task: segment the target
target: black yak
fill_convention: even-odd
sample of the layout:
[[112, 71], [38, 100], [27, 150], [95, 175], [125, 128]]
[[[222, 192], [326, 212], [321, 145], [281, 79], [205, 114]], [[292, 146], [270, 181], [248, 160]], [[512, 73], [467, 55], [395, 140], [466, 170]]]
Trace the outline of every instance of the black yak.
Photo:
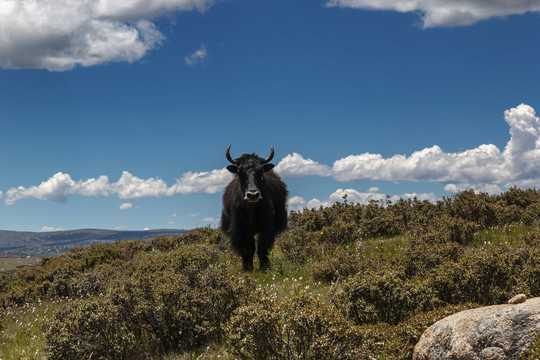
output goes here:
[[229, 153], [231, 145], [226, 150], [226, 156], [231, 165], [227, 166], [228, 170], [236, 175], [226, 188], [223, 197], [223, 208], [221, 218], [221, 227], [223, 232], [230, 237], [233, 249], [242, 257], [243, 269], [247, 271], [253, 271], [253, 260], [256, 248], [261, 270], [266, 270], [270, 265], [268, 254], [275, 240], [275, 236], [287, 227], [287, 186], [273, 170], [274, 165], [270, 163], [274, 155], [274, 150], [272, 146], [270, 156], [265, 160], [254, 154], [244, 154], [239, 158], [233, 159]]

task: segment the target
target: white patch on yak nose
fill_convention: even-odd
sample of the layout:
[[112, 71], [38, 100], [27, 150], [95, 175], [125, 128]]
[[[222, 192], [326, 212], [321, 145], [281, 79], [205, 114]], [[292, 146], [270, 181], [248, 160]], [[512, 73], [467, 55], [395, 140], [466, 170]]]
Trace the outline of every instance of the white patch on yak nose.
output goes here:
[[257, 202], [261, 199], [262, 199], [261, 193], [258, 191], [246, 191], [245, 194], [244, 200], [246, 200], [250, 202]]

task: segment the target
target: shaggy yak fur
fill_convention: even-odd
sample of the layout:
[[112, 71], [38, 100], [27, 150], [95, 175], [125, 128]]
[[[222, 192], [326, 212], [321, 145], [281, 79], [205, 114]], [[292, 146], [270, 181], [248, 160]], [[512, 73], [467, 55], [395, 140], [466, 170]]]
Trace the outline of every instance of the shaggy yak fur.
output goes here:
[[226, 154], [232, 165], [227, 166], [228, 170], [236, 175], [226, 188], [223, 197], [223, 208], [221, 218], [221, 227], [224, 233], [230, 237], [233, 249], [241, 256], [244, 270], [253, 271], [253, 260], [256, 249], [259, 260], [261, 270], [267, 269], [270, 265], [268, 254], [274, 243], [276, 235], [284, 230], [287, 225], [287, 208], [286, 204], [288, 191], [286, 185], [273, 170], [274, 165], [269, 163], [273, 156], [274, 152], [272, 145], [270, 157], [263, 159], [254, 154], [245, 154], [234, 160], [229, 154], [230, 145]]

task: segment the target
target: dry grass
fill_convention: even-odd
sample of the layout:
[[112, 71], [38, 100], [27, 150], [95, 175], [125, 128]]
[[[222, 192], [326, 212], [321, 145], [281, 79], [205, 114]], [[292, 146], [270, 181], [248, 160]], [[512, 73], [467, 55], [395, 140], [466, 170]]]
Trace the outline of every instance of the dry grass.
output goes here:
[[10, 271], [21, 267], [35, 265], [39, 263], [41, 259], [40, 258], [24, 257], [25, 258], [17, 257], [12, 257], [4, 258], [0, 257], [0, 272]]

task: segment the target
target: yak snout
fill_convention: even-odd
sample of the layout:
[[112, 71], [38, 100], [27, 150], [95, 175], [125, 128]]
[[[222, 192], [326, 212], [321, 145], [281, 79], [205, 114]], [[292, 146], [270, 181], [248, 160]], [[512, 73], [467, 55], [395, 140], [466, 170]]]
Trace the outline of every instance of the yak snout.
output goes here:
[[256, 202], [263, 198], [262, 197], [261, 194], [259, 190], [247, 190], [245, 193], [244, 201], [245, 200], [246, 200], [250, 202]]

